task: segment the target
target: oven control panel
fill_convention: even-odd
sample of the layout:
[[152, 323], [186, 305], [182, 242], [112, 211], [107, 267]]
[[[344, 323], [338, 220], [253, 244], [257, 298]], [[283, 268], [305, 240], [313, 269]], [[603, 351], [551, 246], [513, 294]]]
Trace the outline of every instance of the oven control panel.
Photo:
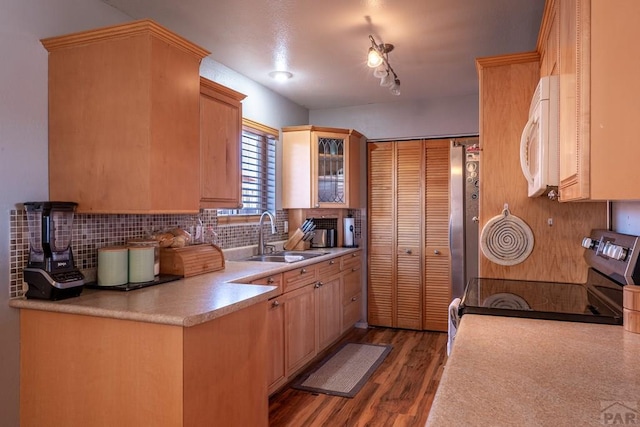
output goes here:
[[598, 270], [624, 284], [636, 284], [640, 283], [640, 269], [638, 266], [638, 243], [639, 237], [614, 232], [606, 230], [593, 230], [590, 236], [582, 239], [582, 246], [586, 249], [585, 258], [589, 266]]

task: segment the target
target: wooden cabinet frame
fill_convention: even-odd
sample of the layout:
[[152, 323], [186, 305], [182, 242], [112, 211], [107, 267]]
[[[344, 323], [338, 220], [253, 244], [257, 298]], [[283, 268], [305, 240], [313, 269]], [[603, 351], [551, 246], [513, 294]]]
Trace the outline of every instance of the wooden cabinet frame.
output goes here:
[[[282, 128], [283, 147], [282, 174], [282, 200], [283, 208], [298, 209], [327, 208], [360, 208], [360, 144], [365, 137], [355, 130], [309, 126], [295, 126]], [[345, 143], [344, 154], [344, 203], [319, 202], [318, 163], [317, 140], [321, 137], [344, 139]]]

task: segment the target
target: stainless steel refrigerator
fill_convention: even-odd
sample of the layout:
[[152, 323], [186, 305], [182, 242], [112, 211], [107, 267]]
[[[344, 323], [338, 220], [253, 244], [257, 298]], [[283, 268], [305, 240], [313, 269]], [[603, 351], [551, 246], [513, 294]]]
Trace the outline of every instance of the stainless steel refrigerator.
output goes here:
[[479, 156], [478, 137], [452, 139], [450, 150], [451, 165], [450, 170], [450, 188], [451, 196], [449, 234], [450, 232], [452, 298], [461, 297], [463, 293], [468, 280], [478, 275], [479, 225], [479, 173], [480, 165]]

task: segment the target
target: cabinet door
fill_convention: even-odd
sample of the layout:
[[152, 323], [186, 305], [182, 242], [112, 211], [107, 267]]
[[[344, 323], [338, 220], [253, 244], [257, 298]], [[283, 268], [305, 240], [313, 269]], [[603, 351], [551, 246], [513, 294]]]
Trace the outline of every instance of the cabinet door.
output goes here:
[[201, 175], [200, 190], [201, 208], [240, 208], [242, 199], [241, 190], [241, 151], [242, 109], [241, 100], [245, 96], [201, 77], [200, 114], [200, 169]]
[[285, 361], [284, 350], [285, 346], [284, 323], [284, 306], [277, 297], [269, 301], [267, 318], [268, 340], [267, 338], [268, 358], [268, 378], [269, 394], [274, 391], [285, 381]]
[[378, 326], [393, 326], [395, 293], [394, 283], [396, 279], [394, 254], [395, 230], [396, 223], [394, 216], [395, 197], [394, 188], [394, 145], [390, 143], [368, 143], [368, 162], [369, 166], [368, 175], [369, 241], [367, 278], [368, 282], [368, 302], [367, 313], [368, 323]]
[[284, 307], [285, 339], [285, 375], [289, 376], [316, 356], [316, 337], [315, 290], [314, 285], [308, 285], [302, 288], [297, 289], [284, 295], [281, 300]]
[[137, 21], [131, 23], [53, 38], [44, 39], [42, 43], [49, 51], [48, 78], [49, 200], [71, 200], [78, 203], [77, 213], [126, 213], [137, 214], [198, 212], [198, 117], [199, 63], [207, 52], [150, 21]]
[[317, 350], [321, 351], [332, 343], [339, 337], [341, 332], [342, 300], [340, 290], [340, 276], [335, 276], [327, 281], [320, 280], [316, 289], [316, 310], [318, 322], [318, 343]]
[[546, 9], [543, 15], [543, 22], [541, 26], [541, 36], [543, 39], [541, 45], [542, 46], [540, 72], [541, 76], [558, 75], [559, 35], [558, 4], [558, 0], [548, 0], [545, 5]]
[[283, 134], [282, 204], [285, 209], [342, 208], [360, 208], [359, 192], [360, 148], [361, 134], [355, 130], [309, 126], [295, 126], [282, 129]]
[[589, 167], [590, 148], [589, 143], [590, 136], [589, 123], [589, 87], [588, 57], [589, 53], [588, 40], [589, 36], [584, 14], [589, 12], [589, 1], [575, 0], [562, 0], [559, 6], [559, 38], [560, 60], [559, 66], [560, 82], [560, 120], [559, 124], [560, 146], [560, 161], [559, 166], [560, 178], [559, 193], [561, 201], [588, 199], [590, 194]]
[[343, 272], [342, 277], [342, 304], [343, 310], [341, 331], [344, 332], [350, 328], [361, 319], [361, 294], [362, 284], [361, 280], [362, 274], [362, 269], [358, 266], [354, 266]]
[[334, 205], [339, 205], [346, 206], [347, 196], [346, 191], [345, 180], [347, 165], [346, 160], [348, 140], [345, 135], [335, 134], [323, 134], [317, 133], [314, 138], [315, 178], [315, 199], [317, 207], [334, 207]]
[[397, 260], [397, 281], [396, 320], [394, 326], [411, 329], [422, 329], [422, 246], [422, 234], [424, 194], [423, 190], [424, 164], [423, 141], [409, 141], [396, 143], [396, 161], [397, 175], [396, 190], [397, 204], [396, 208], [397, 240], [396, 254]]
[[451, 300], [451, 260], [449, 246], [449, 227], [450, 205], [449, 201], [450, 187], [450, 144], [449, 140], [433, 140], [426, 143], [425, 152], [426, 176], [425, 183], [425, 233], [424, 237], [425, 245], [424, 294], [424, 329], [446, 331], [448, 326], [448, 306]]

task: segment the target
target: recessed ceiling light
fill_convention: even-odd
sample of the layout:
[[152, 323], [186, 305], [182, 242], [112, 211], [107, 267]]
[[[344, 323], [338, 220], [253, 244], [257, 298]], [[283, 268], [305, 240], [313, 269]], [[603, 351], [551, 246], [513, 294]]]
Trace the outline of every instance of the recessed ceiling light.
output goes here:
[[279, 82], [283, 82], [293, 77], [293, 73], [286, 71], [273, 71], [269, 73], [269, 76]]

